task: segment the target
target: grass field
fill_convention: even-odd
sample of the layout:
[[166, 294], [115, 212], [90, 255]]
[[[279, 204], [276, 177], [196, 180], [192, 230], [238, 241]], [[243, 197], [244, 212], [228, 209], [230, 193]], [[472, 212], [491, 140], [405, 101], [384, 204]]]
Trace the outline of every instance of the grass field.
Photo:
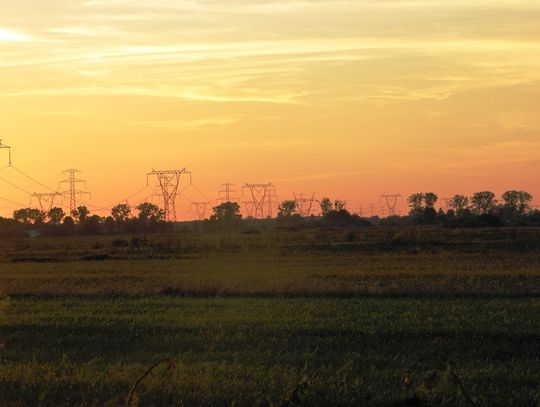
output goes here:
[[537, 406], [540, 399], [540, 231], [535, 229], [472, 230], [415, 229], [401, 230], [390, 229], [231, 233], [184, 232], [144, 237], [91, 237], [6, 240], [0, 250], [0, 287], [9, 297], [0, 309], [0, 405], [124, 405], [131, 387], [155, 363], [167, 359], [148, 374], [137, 389], [134, 399], [141, 405], [519, 405]]

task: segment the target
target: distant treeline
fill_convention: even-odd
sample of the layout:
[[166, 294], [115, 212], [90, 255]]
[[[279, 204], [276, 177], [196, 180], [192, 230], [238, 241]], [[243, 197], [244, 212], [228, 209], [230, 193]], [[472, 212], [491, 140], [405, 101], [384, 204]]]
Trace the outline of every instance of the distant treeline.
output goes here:
[[128, 204], [120, 204], [115, 206], [108, 217], [93, 215], [86, 206], [80, 206], [69, 215], [61, 208], [55, 207], [46, 212], [35, 208], [24, 208], [14, 211], [13, 218], [0, 218], [0, 236], [10, 236], [122, 234], [150, 233], [168, 231], [180, 228], [208, 230], [274, 228], [295, 229], [321, 227], [360, 227], [426, 225], [437, 225], [456, 228], [477, 227], [540, 226], [540, 211], [533, 209], [531, 205], [533, 197], [530, 193], [523, 191], [506, 191], [498, 200], [495, 194], [489, 191], [474, 193], [471, 197], [459, 194], [445, 201], [445, 208], [436, 209], [439, 198], [435, 193], [429, 192], [412, 194], [407, 199], [409, 214], [404, 216], [395, 215], [381, 218], [377, 216], [365, 217], [348, 212], [345, 201], [323, 198], [320, 202], [320, 215], [304, 217], [299, 214], [299, 209], [295, 200], [286, 200], [280, 203], [276, 218], [261, 219], [243, 218], [239, 204], [235, 202], [225, 202], [213, 208], [213, 214], [207, 220], [177, 223], [166, 222], [163, 209], [151, 203], [143, 203], [132, 209]]

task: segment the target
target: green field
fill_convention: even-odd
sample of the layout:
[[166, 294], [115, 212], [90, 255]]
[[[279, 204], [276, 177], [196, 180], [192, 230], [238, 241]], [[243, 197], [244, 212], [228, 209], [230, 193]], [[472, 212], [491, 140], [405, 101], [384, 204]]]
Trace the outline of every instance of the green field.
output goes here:
[[540, 394], [540, 229], [452, 230], [415, 228], [402, 230], [382, 229], [239, 232], [221, 233], [186, 232], [142, 237], [84, 237], [5, 240], [0, 251], [0, 289], [10, 296], [3, 303], [0, 326], [0, 405], [124, 405], [131, 387], [155, 363], [167, 359], [142, 380], [133, 399], [141, 405], [487, 405], [539, 405]]

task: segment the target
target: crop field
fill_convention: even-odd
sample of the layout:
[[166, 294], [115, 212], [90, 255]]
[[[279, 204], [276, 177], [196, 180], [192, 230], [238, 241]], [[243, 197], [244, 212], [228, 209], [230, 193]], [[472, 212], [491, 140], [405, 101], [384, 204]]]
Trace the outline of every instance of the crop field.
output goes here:
[[283, 231], [212, 232], [180, 231], [163, 235], [70, 237], [3, 240], [0, 251], [0, 370], [0, 405], [222, 405], [305, 406], [320, 405], [364, 405], [387, 406], [432, 405], [538, 406], [540, 396], [540, 230], [532, 228], [452, 230], [416, 227], [408, 229], [383, 228]]

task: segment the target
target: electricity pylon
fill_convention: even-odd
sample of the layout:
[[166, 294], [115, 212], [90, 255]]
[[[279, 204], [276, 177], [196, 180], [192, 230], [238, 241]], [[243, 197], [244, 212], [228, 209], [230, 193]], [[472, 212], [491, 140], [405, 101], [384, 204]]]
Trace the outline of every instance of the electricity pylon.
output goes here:
[[9, 157], [9, 161], [8, 161], [10, 166], [12, 165], [11, 148], [11, 147], [6, 145], [2, 143], [2, 139], [0, 139], [0, 149], [7, 149], [8, 151]]
[[37, 198], [41, 211], [48, 212], [54, 207], [55, 198], [60, 197], [62, 197], [62, 194], [58, 192], [52, 192], [48, 193], [33, 193], [30, 198], [32, 203], [32, 198]]
[[399, 197], [400, 198], [402, 198], [401, 194], [385, 194], [381, 195], [381, 199], [384, 199], [385, 202], [387, 207], [388, 212], [388, 216], [394, 216], [396, 213], [396, 209]]
[[77, 196], [79, 196], [82, 200], [82, 196], [87, 195], [91, 193], [84, 191], [76, 189], [78, 184], [84, 184], [86, 188], [86, 181], [76, 178], [76, 173], [83, 172], [74, 168], [70, 168], [62, 172], [69, 175], [67, 179], [60, 181], [60, 184], [69, 183], [69, 190], [61, 192], [62, 196], [68, 195], [70, 202], [70, 215], [77, 209]]
[[176, 200], [181, 179], [181, 176], [188, 173], [190, 177], [190, 185], [191, 183], [191, 172], [185, 168], [180, 170], [153, 170], [147, 174], [147, 185], [149, 176], [157, 176], [159, 183], [163, 200], [163, 206], [165, 218], [166, 221], [177, 221], [176, 212]]
[[260, 184], [252, 184], [246, 183], [242, 188], [242, 194], [244, 194], [244, 190], [249, 190], [253, 207], [253, 213], [255, 218], [264, 218], [266, 213], [266, 216], [271, 218], [273, 215], [273, 207], [272, 198], [276, 198], [275, 187], [272, 183]]
[[314, 203], [318, 201], [315, 200], [315, 193], [312, 194], [311, 198], [304, 198], [302, 194], [298, 194], [294, 193], [294, 200], [296, 204], [296, 209], [298, 213], [303, 217], [307, 217], [311, 215]]
[[249, 201], [244, 201], [243, 204], [246, 214], [247, 212], [247, 217], [253, 217], [253, 202]]
[[199, 221], [206, 219], [206, 214], [208, 207], [209, 204], [210, 206], [210, 202], [205, 201], [207, 202], [194, 202], [191, 204], [195, 207], [198, 217]]
[[219, 191], [219, 196], [217, 200], [219, 202], [223, 203], [228, 202], [232, 202], [232, 201], [237, 199], [236, 196], [236, 191], [232, 188], [234, 185], [230, 183], [226, 183], [221, 185], [223, 189]]

